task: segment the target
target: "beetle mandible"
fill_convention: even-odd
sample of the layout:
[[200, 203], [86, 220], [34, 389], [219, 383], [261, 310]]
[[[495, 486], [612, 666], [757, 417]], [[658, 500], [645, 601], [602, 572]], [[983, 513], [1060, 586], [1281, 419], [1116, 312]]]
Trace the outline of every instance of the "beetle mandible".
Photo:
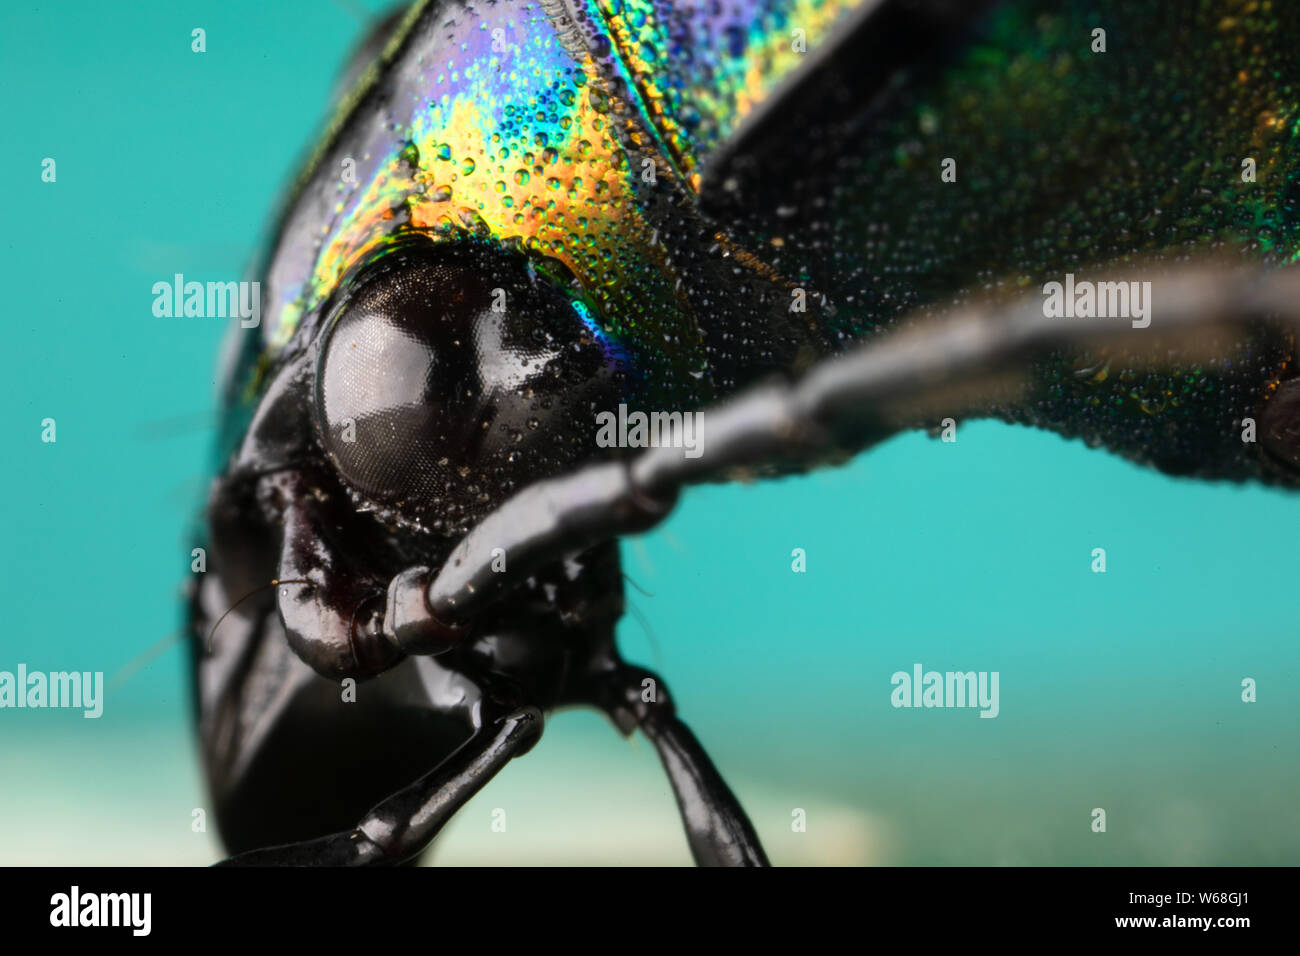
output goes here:
[[[262, 274], [268, 315], [258, 330], [233, 329], [227, 356], [221, 462], [204, 517], [211, 564], [190, 602], [201, 745], [220, 831], [233, 863], [370, 864], [416, 859], [453, 813], [540, 734], [545, 711], [590, 706], [653, 742], [675, 791], [694, 858], [701, 864], [765, 864], [755, 830], [656, 676], [621, 660], [613, 636], [624, 605], [617, 539], [661, 521], [685, 484], [792, 472], [847, 457], [898, 431], [979, 414], [1051, 429], [1176, 474], [1294, 485], [1300, 458], [1300, 386], [1291, 378], [1298, 282], [1283, 266], [1300, 251], [1300, 178], [1292, 135], [1300, 13], [1278, 4], [1227, 17], [1219, 4], [780, 0], [675, 5], [663, 0], [424, 1], [383, 24], [358, 55], [350, 88], [288, 203]], [[1065, 277], [1111, 277], [1108, 268], [1153, 285], [1154, 325], [1048, 316], [1041, 296], [1014, 297]], [[619, 407], [704, 414], [702, 453], [600, 447], [595, 422]], [[1261, 440], [1243, 444], [1239, 424], [1256, 417]], [[341, 702], [340, 681], [364, 681], [353, 702]], [[1242, 157], [1266, 173], [1245, 188]]]

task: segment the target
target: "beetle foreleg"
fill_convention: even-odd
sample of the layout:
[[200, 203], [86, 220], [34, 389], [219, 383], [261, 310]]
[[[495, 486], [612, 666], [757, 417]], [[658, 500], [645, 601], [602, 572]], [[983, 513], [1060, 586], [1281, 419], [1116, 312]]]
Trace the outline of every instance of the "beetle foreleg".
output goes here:
[[694, 859], [699, 866], [768, 866], [767, 857], [747, 815], [694, 734], [676, 715], [674, 703], [657, 675], [623, 666], [605, 687], [608, 696], [603, 702], [612, 719], [626, 732], [638, 726], [654, 745], [673, 788]]
[[[794, 383], [762, 383], [705, 412], [707, 443], [696, 458], [676, 446], [651, 447], [627, 461], [590, 465], [571, 474], [531, 484], [488, 515], [458, 545], [429, 585], [427, 606], [438, 619], [467, 621], [533, 572], [570, 552], [627, 534], [643, 532], [667, 516], [683, 486], [808, 467], [856, 454], [901, 431], [924, 426], [937, 407], [955, 415], [990, 415], [1024, 398], [1033, 384], [1032, 363], [1064, 348], [1116, 349], [1133, 365], [1157, 369], [1167, 364], [1176, 344], [1182, 361], [1212, 351], [1214, 340], [1240, 333], [1245, 323], [1269, 321], [1293, 334], [1300, 332], [1300, 268], [1265, 274], [1230, 272], [1201, 265], [1183, 266], [1155, 283], [1163, 308], [1159, 335], [1120, 326], [1048, 315], [1041, 296], [1030, 296], [1017, 304], [970, 307], [944, 320], [929, 320], [819, 364]], [[512, 556], [508, 572], [493, 573], [493, 548], [502, 548]], [[1289, 426], [1272, 424], [1279, 435]]]
[[411, 860], [427, 847], [448, 820], [512, 758], [530, 750], [540, 735], [544, 718], [536, 707], [521, 707], [503, 713], [484, 700], [484, 724], [465, 744], [423, 777], [377, 804], [353, 829], [307, 841], [243, 853], [217, 864], [235, 866], [356, 866], [396, 864]]

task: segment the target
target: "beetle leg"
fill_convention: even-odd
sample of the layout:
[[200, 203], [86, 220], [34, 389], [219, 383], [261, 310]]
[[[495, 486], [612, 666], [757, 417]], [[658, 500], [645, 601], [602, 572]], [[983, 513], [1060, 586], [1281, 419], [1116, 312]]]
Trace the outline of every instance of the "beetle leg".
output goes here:
[[[1176, 346], [1181, 359], [1214, 355], [1215, 341], [1240, 332], [1243, 322], [1271, 321], [1300, 332], [1300, 267], [1268, 273], [1230, 273], [1201, 265], [1185, 266], [1153, 284], [1162, 304], [1161, 326], [1153, 331], [1046, 315], [1041, 295], [1007, 307], [971, 307], [945, 320], [931, 319], [819, 364], [794, 383], [763, 384], [703, 413], [706, 439], [693, 459], [676, 447], [652, 447], [625, 461], [598, 464], [527, 487], [489, 514], [458, 544], [429, 586], [427, 606], [438, 621], [466, 621], [541, 567], [605, 540], [648, 529], [668, 515], [680, 489], [691, 484], [803, 469], [855, 454], [901, 431], [925, 426], [937, 408], [956, 415], [990, 414], [1024, 398], [1033, 381], [1032, 363], [1064, 348], [1116, 349], [1134, 366], [1163, 367]], [[496, 547], [510, 554], [509, 569], [497, 574], [492, 565]]]
[[623, 665], [602, 685], [601, 703], [624, 733], [639, 727], [656, 749], [674, 791], [694, 860], [699, 866], [768, 866], [767, 857], [747, 815], [694, 734], [677, 716], [674, 704], [659, 676]]
[[364, 816], [355, 828], [308, 841], [246, 852], [219, 863], [224, 866], [355, 866], [397, 864], [411, 860], [427, 847], [448, 820], [512, 758], [528, 751], [540, 736], [543, 722], [541, 710], [528, 706], [511, 709], [493, 705], [484, 697], [482, 724], [474, 736], [425, 776], [380, 802]]
[[270, 507], [283, 516], [283, 535], [279, 568], [277, 603], [289, 643], [299, 657], [320, 674], [333, 680], [374, 675], [392, 666], [406, 654], [431, 653], [447, 648], [462, 634], [458, 628], [442, 626], [428, 614], [424, 596], [430, 570], [413, 567], [385, 583], [332, 545], [337, 533], [337, 517], [326, 502], [316, 494], [306, 471], [282, 471], [263, 479], [262, 493], [274, 497]]

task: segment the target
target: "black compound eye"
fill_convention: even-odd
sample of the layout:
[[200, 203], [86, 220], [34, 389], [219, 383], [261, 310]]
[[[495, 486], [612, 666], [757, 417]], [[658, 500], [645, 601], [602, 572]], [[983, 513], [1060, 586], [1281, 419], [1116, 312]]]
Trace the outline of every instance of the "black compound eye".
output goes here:
[[602, 339], [585, 323], [576, 306], [545, 279], [532, 275], [521, 260], [491, 249], [433, 248], [391, 253], [356, 280], [352, 292], [328, 319], [317, 371], [316, 401], [323, 448], [347, 485], [364, 498], [432, 530], [460, 534], [513, 491], [534, 480], [556, 474], [589, 454], [595, 443], [595, 412], [610, 405], [617, 363]]

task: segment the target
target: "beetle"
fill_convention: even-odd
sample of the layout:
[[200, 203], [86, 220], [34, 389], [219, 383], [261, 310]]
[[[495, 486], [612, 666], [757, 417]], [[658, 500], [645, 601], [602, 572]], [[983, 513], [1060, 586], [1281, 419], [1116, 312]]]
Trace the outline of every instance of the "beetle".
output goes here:
[[[793, 472], [846, 458], [899, 431], [977, 415], [1055, 430], [1176, 475], [1294, 485], [1300, 469], [1300, 385], [1292, 377], [1298, 282], [1286, 265], [1300, 251], [1300, 171], [1294, 146], [1300, 17], [1289, 8], [1206, 3], [954, 3], [943, 0], [752, 0], [698, 5], [629, 0], [421, 1], [365, 45], [348, 92], [288, 203], [262, 273], [267, 316], [256, 330], [234, 329], [226, 355], [219, 471], [203, 514], [210, 568], [191, 592], [190, 630], [201, 749], [221, 836], [234, 864], [376, 864], [416, 860], [453, 813], [509, 761], [533, 747], [549, 710], [594, 706], [626, 734], [641, 730], [661, 756], [698, 864], [765, 865], [756, 832], [657, 675], [622, 661], [613, 634], [624, 607], [617, 539], [662, 521], [686, 484]], [[1074, 275], [1153, 282], [1154, 326], [1053, 316], [1032, 289]], [[675, 445], [602, 448], [595, 423], [620, 408], [704, 415], [701, 455]], [[1259, 441], [1241, 441], [1245, 420], [1259, 423]]]

